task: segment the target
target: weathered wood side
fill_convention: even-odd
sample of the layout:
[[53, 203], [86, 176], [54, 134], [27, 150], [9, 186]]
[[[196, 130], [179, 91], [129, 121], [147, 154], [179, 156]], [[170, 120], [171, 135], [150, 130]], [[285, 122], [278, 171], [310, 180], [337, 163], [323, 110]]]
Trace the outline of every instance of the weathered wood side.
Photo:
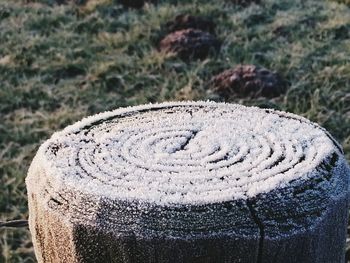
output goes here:
[[[219, 262], [248, 263], [257, 261], [260, 237], [258, 228], [251, 216], [250, 210], [245, 201], [199, 206], [164, 207], [160, 206], [125, 202], [120, 203], [102, 199], [97, 200], [93, 197], [81, 196], [77, 193], [65, 193], [65, 196], [70, 196], [70, 200], [63, 199], [58, 195], [51, 194], [51, 189], [38, 163], [27, 178], [30, 215], [29, 222], [38, 262], [63, 263], [69, 262], [87, 263], [106, 262], [141, 263], [146, 262], [153, 263]], [[83, 211], [77, 206], [76, 201], [86, 203], [86, 207]]]
[[[232, 225], [231, 233], [215, 237], [190, 238], [192, 236], [168, 238], [173, 233], [162, 226], [162, 221], [170, 214], [164, 215], [159, 210], [149, 213], [154, 217], [154, 222], [150, 223], [150, 218], [145, 218], [141, 211], [134, 219], [147, 222], [139, 232], [132, 232], [120, 235], [120, 225], [116, 228], [113, 224], [119, 215], [114, 209], [121, 210], [120, 206], [110, 207], [106, 206], [95, 213], [95, 222], [87, 224], [76, 223], [74, 218], [64, 218], [73, 211], [69, 206], [59, 207], [47, 193], [45, 199], [49, 203], [43, 204], [37, 199], [35, 193], [30, 193], [29, 205], [31, 215], [30, 219], [31, 231], [34, 236], [36, 253], [39, 262], [123, 262], [127, 263], [150, 262], [162, 262], [166, 263], [179, 262], [223, 262], [276, 263], [280, 262], [293, 263], [335, 263], [344, 262], [344, 249], [348, 214], [347, 175], [342, 173], [329, 174], [303, 182], [298, 182], [290, 187], [274, 191], [264, 196], [260, 196], [247, 202], [247, 206], [240, 210], [239, 220], [244, 222], [244, 216], [251, 226], [250, 230], [241, 231], [242, 225], [238, 224], [237, 229]], [[152, 235], [148, 232], [151, 225], [159, 228], [157, 233]], [[231, 205], [225, 204], [226, 211], [235, 208]], [[219, 208], [211, 209], [209, 205], [207, 211], [215, 212]], [[330, 184], [338, 186], [329, 191]], [[40, 172], [32, 177], [40, 179]], [[34, 183], [45, 186], [39, 180]], [[191, 222], [187, 221], [187, 227], [191, 228]], [[218, 215], [217, 220], [226, 220]], [[148, 234], [153, 237], [147, 239]], [[43, 187], [43, 196], [45, 191]]]
[[48, 205], [51, 201], [50, 198], [44, 199], [47, 203], [42, 203], [42, 196], [47, 194], [44, 189], [45, 180], [42, 176], [43, 171], [39, 169], [30, 179], [30, 184], [36, 188], [34, 189], [42, 189], [38, 191], [34, 191], [29, 185], [28, 190], [29, 220], [30, 233], [31, 232], [36, 257], [39, 262], [67, 262], [74, 263], [78, 262], [76, 259], [76, 252], [74, 244], [73, 231], [73, 224], [69, 223], [63, 214], [58, 213], [52, 209], [48, 209]]
[[339, 159], [335, 158], [332, 160], [326, 160], [317, 168], [318, 172], [312, 177], [305, 180], [294, 182], [286, 188], [275, 190], [263, 196], [258, 196], [251, 201], [253, 210], [259, 223], [262, 236], [261, 250], [258, 263], [295, 263], [299, 262], [308, 263], [337, 263], [344, 262], [345, 258], [345, 245], [349, 203], [348, 189], [350, 172], [345, 165], [334, 166]]

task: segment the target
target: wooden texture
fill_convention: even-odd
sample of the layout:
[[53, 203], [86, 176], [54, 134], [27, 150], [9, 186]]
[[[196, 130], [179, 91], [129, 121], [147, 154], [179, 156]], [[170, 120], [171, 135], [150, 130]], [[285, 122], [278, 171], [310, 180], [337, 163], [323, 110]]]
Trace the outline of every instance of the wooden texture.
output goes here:
[[[337, 143], [322, 128], [297, 116], [278, 112], [212, 103], [180, 103], [148, 106], [97, 116], [67, 129], [55, 136], [41, 147], [33, 161], [26, 180], [28, 192], [31, 232], [38, 262], [122, 262], [179, 263], [183, 262], [214, 263], [226, 262], [239, 263], [344, 263], [349, 197], [349, 168]], [[269, 116], [276, 115], [276, 120], [285, 119], [293, 125], [310, 126], [310, 132], [317, 131], [312, 139], [302, 147], [304, 153], [288, 151], [289, 143], [281, 143], [282, 147], [276, 146], [279, 142], [278, 133], [283, 131], [285, 124], [281, 124], [280, 132], [277, 128], [270, 146], [270, 154], [265, 158], [271, 162], [265, 165], [263, 160], [253, 167], [247, 167], [263, 154], [258, 144], [255, 156], [249, 157], [250, 152], [227, 165], [229, 161], [239, 154], [241, 150], [221, 156], [223, 139], [220, 126], [216, 125], [218, 132], [205, 134], [206, 127], [193, 121], [207, 112], [214, 123], [220, 115], [225, 120], [225, 113], [238, 119], [245, 118], [245, 110], [248, 118], [250, 113], [266, 116], [266, 123], [275, 123]], [[142, 162], [133, 159], [136, 165], [148, 171], [137, 177], [140, 169], [123, 171], [123, 182], [113, 180], [121, 167], [114, 167], [108, 159], [112, 154], [115, 162], [124, 153], [123, 159], [135, 157], [146, 143], [153, 145], [145, 150], [146, 159]], [[149, 132], [149, 127], [131, 133], [127, 128], [135, 122], [142, 126], [155, 122], [170, 123], [173, 132], [175, 126], [182, 127], [181, 121], [169, 122], [167, 117], [182, 112], [178, 118], [196, 129], [173, 135], [162, 127], [156, 133]], [[209, 160], [210, 165], [194, 162], [197, 152], [205, 152], [205, 146], [198, 151], [197, 146], [208, 141], [207, 134], [213, 137], [221, 136], [209, 149], [218, 149], [207, 156], [219, 156]], [[191, 165], [185, 169], [166, 163], [176, 154], [176, 162], [187, 157]], [[162, 180], [161, 169], [167, 171], [171, 168], [168, 178], [155, 186], [144, 177], [154, 175], [155, 180]], [[271, 170], [260, 184], [238, 183], [243, 180], [264, 175], [264, 170]], [[124, 187], [139, 196], [120, 198]], [[254, 170], [258, 174], [242, 172], [235, 177], [234, 169], [241, 169], [239, 165], [248, 170]], [[236, 180], [228, 183], [232, 189], [232, 197], [229, 189], [223, 195], [221, 191], [226, 180]], [[160, 191], [158, 196], [149, 195], [142, 187], [149, 184], [149, 190]], [[302, 174], [284, 182], [283, 175], [290, 176], [290, 171]], [[125, 147], [131, 139], [135, 142], [127, 155]], [[164, 133], [160, 137], [149, 143], [147, 137]], [[202, 166], [211, 168], [207, 171], [191, 172]], [[100, 165], [95, 170], [88, 168], [94, 166], [99, 162], [105, 162], [109, 165]], [[281, 177], [278, 185], [272, 189], [267, 187]], [[156, 166], [146, 166], [148, 160], [152, 164], [165, 159]], [[298, 136], [289, 147], [297, 148]], [[177, 195], [175, 188], [180, 185], [184, 190]], [[155, 155], [158, 151], [167, 151], [166, 155]], [[134, 138], [141, 134], [146, 136], [138, 141]], [[109, 186], [99, 192], [93, 188]], [[194, 185], [198, 188], [186, 190], [188, 185]], [[182, 116], [183, 112], [190, 113], [188, 119]], [[297, 162], [287, 156], [297, 155]], [[218, 193], [207, 196], [214, 188]], [[177, 179], [181, 181], [173, 184], [168, 182]], [[253, 153], [255, 145], [248, 143]], [[325, 143], [333, 147], [322, 149]], [[77, 139], [81, 144], [69, 143]], [[267, 185], [267, 181], [273, 177], [274, 181]], [[113, 139], [117, 144], [124, 140], [122, 145], [111, 143]], [[282, 155], [273, 158], [274, 152]], [[199, 123], [209, 123], [207, 118]], [[125, 139], [125, 132], [132, 134]], [[110, 134], [107, 142], [104, 134]], [[239, 197], [240, 190], [246, 195]], [[244, 125], [255, 127], [253, 123]], [[107, 154], [100, 158], [104, 150]], [[242, 140], [248, 139], [242, 134]], [[176, 195], [179, 201], [174, 203]], [[263, 167], [258, 172], [256, 167]], [[202, 176], [207, 181], [201, 182]], [[119, 138], [117, 134], [122, 130]]]

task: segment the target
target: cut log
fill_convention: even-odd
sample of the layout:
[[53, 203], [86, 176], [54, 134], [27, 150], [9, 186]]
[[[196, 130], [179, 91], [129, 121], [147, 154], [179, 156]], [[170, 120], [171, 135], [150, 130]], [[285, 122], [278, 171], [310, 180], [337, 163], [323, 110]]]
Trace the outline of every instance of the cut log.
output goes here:
[[301, 117], [282, 112], [228, 104], [205, 102], [181, 102], [148, 105], [115, 110], [87, 118], [55, 134], [41, 146], [31, 165], [26, 181], [29, 201], [29, 220], [36, 256], [39, 262], [170, 262], [297, 263], [337, 263], [344, 262], [349, 190], [349, 169], [340, 146], [323, 128]]

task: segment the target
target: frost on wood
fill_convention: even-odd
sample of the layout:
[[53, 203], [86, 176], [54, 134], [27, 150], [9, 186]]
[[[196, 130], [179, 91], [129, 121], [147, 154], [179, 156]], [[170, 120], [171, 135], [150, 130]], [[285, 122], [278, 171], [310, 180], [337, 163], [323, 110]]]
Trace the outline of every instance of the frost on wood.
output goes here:
[[[235, 105], [204, 102], [187, 102], [183, 103], [167, 103], [126, 108], [89, 117], [55, 134], [41, 146], [32, 164], [26, 181], [29, 194], [30, 222], [37, 258], [42, 262], [113, 262], [150, 262], [342, 262], [347, 215], [347, 203], [349, 169], [344, 159], [341, 148], [325, 130], [303, 118], [282, 112]], [[284, 259], [293, 249], [294, 256]]]
[[202, 204], [244, 199], [268, 192], [276, 188], [286, 186], [290, 181], [310, 177], [316, 173], [315, 168], [334, 154], [338, 157], [339, 151], [333, 141], [323, 130], [308, 122], [295, 117], [253, 108], [210, 103], [206, 104], [156, 106], [105, 114], [89, 118], [56, 134], [41, 147], [36, 157], [36, 161], [44, 170], [53, 187], [58, 190], [61, 186], [64, 189], [70, 188], [98, 196], [122, 200], [139, 200], [159, 204]]

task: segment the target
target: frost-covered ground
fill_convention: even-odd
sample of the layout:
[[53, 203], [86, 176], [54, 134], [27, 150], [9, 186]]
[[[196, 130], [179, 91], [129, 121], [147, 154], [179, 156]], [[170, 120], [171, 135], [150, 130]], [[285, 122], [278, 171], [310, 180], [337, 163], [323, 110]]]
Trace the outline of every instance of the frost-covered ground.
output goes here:
[[[28, 4], [19, 0], [1, 0], [0, 5], [0, 220], [27, 217], [27, 210], [24, 178], [32, 158], [41, 143], [55, 131], [61, 129], [85, 116], [123, 106], [182, 99], [207, 100], [205, 85], [213, 75], [240, 63], [255, 64], [277, 71], [289, 81], [290, 87], [286, 94], [274, 99], [230, 98], [230, 102], [280, 109], [304, 116], [327, 128], [343, 146], [349, 160], [350, 154], [350, 9], [344, 5], [324, 0], [262, 0], [262, 6], [253, 5], [246, 8], [237, 7], [224, 0], [211, 1], [207, 0], [188, 1], [160, 0], [158, 5], [147, 4], [142, 10], [127, 10], [109, 0], [91, 0], [85, 7], [48, 5], [49, 0]], [[183, 12], [211, 17], [216, 24], [216, 33], [223, 42], [219, 56], [188, 63], [157, 53], [156, 44], [162, 34], [161, 26]], [[28, 230], [0, 230], [0, 262], [34, 262]]]

